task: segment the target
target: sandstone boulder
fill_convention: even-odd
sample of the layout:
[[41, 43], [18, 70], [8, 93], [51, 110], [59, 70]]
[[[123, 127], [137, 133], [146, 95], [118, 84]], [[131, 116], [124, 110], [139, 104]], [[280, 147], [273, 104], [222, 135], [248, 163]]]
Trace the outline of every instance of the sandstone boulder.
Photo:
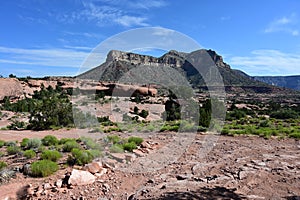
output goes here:
[[83, 169], [90, 172], [90, 173], [94, 174], [100, 171], [101, 171], [102, 167], [102, 163], [100, 162], [93, 162], [91, 163], [90, 163], [86, 165], [85, 165]]
[[88, 185], [94, 183], [96, 179], [96, 177], [89, 172], [87, 171], [73, 169], [71, 173], [71, 175], [68, 181], [68, 184], [73, 185]]

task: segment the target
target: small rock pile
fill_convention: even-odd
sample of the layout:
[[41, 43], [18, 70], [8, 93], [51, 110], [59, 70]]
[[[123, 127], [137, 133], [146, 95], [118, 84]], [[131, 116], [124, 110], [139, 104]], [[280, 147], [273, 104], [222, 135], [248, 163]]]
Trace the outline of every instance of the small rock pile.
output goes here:
[[27, 189], [27, 194], [26, 198], [29, 199], [33, 197], [38, 197], [46, 196], [50, 198], [54, 196], [55, 193], [59, 193], [66, 194], [68, 189], [73, 189], [75, 185], [76, 186], [81, 186], [93, 184], [96, 180], [108, 172], [108, 168], [110, 168], [110, 166], [106, 164], [102, 164], [102, 162], [100, 161], [94, 161], [94, 162], [87, 164], [79, 170], [80, 169], [72, 169], [72, 171], [65, 174], [65, 176], [61, 179], [59, 179], [51, 183], [45, 183], [34, 188], [32, 184], [28, 185], [26, 189]]

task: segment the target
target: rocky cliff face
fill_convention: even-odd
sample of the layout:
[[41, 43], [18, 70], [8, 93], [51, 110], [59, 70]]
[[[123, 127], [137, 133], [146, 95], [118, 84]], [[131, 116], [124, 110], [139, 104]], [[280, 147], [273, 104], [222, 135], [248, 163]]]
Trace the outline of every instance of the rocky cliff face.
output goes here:
[[[151, 56], [146, 55], [142, 55], [128, 52], [124, 52], [116, 50], [113, 50], [108, 53], [107, 57], [106, 62], [112, 62], [121, 61], [130, 63], [136, 65], [154, 65], [177, 67], [181, 67], [186, 62], [187, 56], [189, 55], [188, 53], [180, 52], [173, 50], [172, 50], [160, 57], [159, 58]], [[212, 61], [219, 67], [230, 68], [230, 66], [224, 62], [222, 56], [218, 55], [215, 51], [211, 50], [206, 50], [202, 49], [204, 50], [200, 50], [202, 55], [207, 54], [211, 57]]]
[[153, 57], [154, 56], [142, 55], [128, 52], [124, 52], [115, 50], [113, 50], [108, 53], [107, 57], [106, 62], [114, 62], [121, 61], [130, 63], [134, 65], [141, 65], [158, 66], [158, 65], [162, 66], [166, 66], [166, 65], [174, 67], [178, 67], [182, 66], [185, 60], [184, 56], [185, 54], [184, 53], [180, 53], [176, 51], [171, 51], [159, 58]]
[[[106, 62], [78, 76], [79, 79], [90, 79], [100, 81], [109, 81], [133, 84], [146, 84], [149, 82], [134, 82], [137, 80], [145, 80], [150, 82], [158, 77], [174, 77], [174, 71], [170, 70], [164, 70], [163, 66], [169, 66], [176, 70], [186, 78], [194, 87], [203, 88], [207, 87], [207, 83], [204, 81], [203, 76], [206, 77], [206, 80], [211, 79], [210, 83], [213, 83], [214, 77], [218, 76], [212, 66], [215, 65], [221, 75], [226, 88], [232, 88], [236, 87], [243, 88], [248, 91], [249, 89], [254, 88], [252, 92], [260, 91], [259, 87], [265, 89], [262, 91], [274, 91], [275, 87], [256, 80], [241, 71], [231, 69], [229, 65], [225, 63], [222, 57], [212, 50], [201, 49], [190, 53], [179, 52], [174, 50], [168, 52], [161, 57], [157, 57], [113, 50], [108, 53]], [[138, 71], [137, 69], [143, 68], [142, 74], [133, 74]], [[158, 67], [156, 66], [163, 67], [154, 69], [151, 67]], [[153, 77], [146, 76], [150, 74]], [[201, 72], [199, 74], [199, 68]]]

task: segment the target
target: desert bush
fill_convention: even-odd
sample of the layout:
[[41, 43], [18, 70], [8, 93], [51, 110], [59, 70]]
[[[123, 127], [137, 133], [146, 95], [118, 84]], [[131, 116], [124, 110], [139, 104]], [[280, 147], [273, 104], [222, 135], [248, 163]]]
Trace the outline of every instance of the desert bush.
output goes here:
[[7, 163], [3, 161], [0, 161], [0, 170], [1, 170], [7, 167]]
[[75, 141], [75, 139], [71, 138], [63, 138], [59, 140], [59, 144], [65, 144], [67, 142], [71, 141]]
[[52, 126], [59, 127], [64, 127], [73, 124], [73, 118], [72, 105], [67, 95], [62, 92], [58, 90], [53, 90], [53, 88], [42, 88], [41, 91], [36, 91], [32, 97], [35, 102], [33, 109], [30, 112], [29, 128], [35, 130], [40, 130], [51, 129]]
[[116, 132], [121, 132], [122, 130], [118, 127], [109, 127], [109, 128], [104, 130], [105, 133]]
[[75, 147], [72, 151], [72, 156], [69, 156], [67, 162], [69, 163], [67, 164], [73, 165], [75, 164], [80, 165], [84, 165], [91, 162], [93, 159], [93, 155], [89, 151], [76, 148]]
[[7, 149], [7, 153], [10, 155], [14, 155], [20, 152], [21, 152], [21, 148], [17, 146], [8, 146]]
[[47, 146], [56, 145], [60, 142], [59, 141], [55, 136], [51, 135], [48, 135], [46, 136], [41, 140], [43, 145]]
[[134, 114], [138, 114], [139, 109], [136, 105], [133, 110]]
[[139, 137], [129, 137], [128, 140], [129, 143], [133, 142], [134, 143], [138, 146], [143, 142], [143, 139]]
[[36, 157], [36, 153], [32, 150], [31, 149], [29, 150], [24, 151], [23, 156], [27, 158], [28, 159], [30, 159]]
[[6, 141], [0, 140], [0, 148], [2, 148], [4, 146], [5, 142]]
[[28, 140], [27, 145], [27, 149], [38, 149], [41, 145], [42, 144], [41, 139], [37, 138], [32, 138]]
[[93, 140], [92, 138], [82, 137], [80, 138], [83, 143], [85, 144], [88, 149], [96, 149], [100, 150], [101, 149], [101, 145]]
[[108, 141], [114, 143], [112, 144], [116, 144], [120, 142], [121, 140], [119, 136], [115, 135], [111, 135], [107, 136]]
[[63, 156], [56, 150], [47, 150], [43, 152], [42, 151], [41, 158], [45, 160], [50, 160], [54, 162], [55, 162], [61, 158]]
[[104, 132], [102, 128], [100, 127], [96, 127], [94, 128], [90, 131], [88, 132], [93, 133], [103, 133]]
[[54, 162], [49, 160], [40, 160], [42, 161], [37, 161], [32, 163], [31, 166], [31, 175], [35, 177], [45, 177], [50, 175], [56, 172], [59, 168], [57, 164], [57, 163]]
[[91, 149], [87, 151], [91, 154], [91, 155], [93, 159], [100, 157], [102, 154], [100, 150], [95, 149]]
[[258, 127], [270, 127], [271, 125], [269, 120], [263, 120], [259, 122]]
[[127, 122], [131, 121], [131, 117], [126, 113], [125, 112], [122, 116], [122, 120], [123, 122]]
[[9, 125], [6, 127], [10, 130], [15, 130], [24, 129], [26, 126], [25, 122], [21, 121], [12, 121], [14, 122]]
[[297, 119], [299, 116], [297, 112], [293, 110], [289, 109], [282, 109], [271, 113], [270, 116], [271, 117], [277, 119]]
[[138, 147], [137, 146], [134, 142], [128, 142], [124, 144], [123, 145], [123, 149], [127, 151], [131, 152]]
[[149, 116], [149, 111], [143, 109], [138, 115], [143, 118], [147, 118], [148, 114]]
[[257, 129], [253, 126], [250, 125], [246, 127], [245, 130], [245, 134], [255, 135], [259, 135], [260, 133], [259, 129]]
[[46, 150], [47, 150], [45, 146], [44, 145], [40, 145], [38, 149], [37, 147], [37, 152], [42, 152]]
[[150, 123], [147, 127], [146, 125], [146, 130], [145, 128], [144, 132], [153, 132], [155, 130], [155, 126], [151, 124]]
[[197, 130], [197, 126], [194, 126], [196, 125], [188, 121], [184, 120], [182, 120], [181, 122], [180, 129], [181, 127], [180, 131], [186, 132], [190, 132], [195, 131]]
[[4, 156], [5, 153], [1, 151], [0, 152], [0, 157]]
[[66, 141], [68, 142], [64, 143], [63, 147], [62, 147], [64, 152], [70, 152], [75, 148], [77, 148], [78, 149], [82, 147], [75, 141], [73, 140], [70, 141]]
[[4, 143], [4, 146], [8, 146], [7, 147], [11, 146], [15, 146], [18, 144], [14, 141], [8, 141]]
[[237, 109], [234, 109], [234, 110], [228, 113], [227, 112], [226, 119], [227, 120], [238, 120], [246, 116], [246, 115], [245, 111]]
[[293, 132], [295, 133], [291, 133], [290, 132], [289, 137], [293, 138], [300, 139], [300, 132]]
[[123, 153], [124, 151], [123, 146], [118, 144], [115, 144], [113, 145], [109, 148], [109, 151], [112, 153]]
[[177, 132], [179, 130], [179, 126], [177, 125], [164, 125], [160, 130], [161, 132], [168, 131], [173, 131]]
[[222, 132], [221, 130], [221, 135], [229, 135], [230, 131], [228, 128], [223, 128]]
[[111, 126], [115, 124], [111, 121], [110, 122], [109, 116], [104, 116], [102, 117], [97, 117], [98, 122], [102, 124], [104, 126]]
[[21, 148], [26, 149], [28, 145], [29, 138], [23, 138], [20, 144]]

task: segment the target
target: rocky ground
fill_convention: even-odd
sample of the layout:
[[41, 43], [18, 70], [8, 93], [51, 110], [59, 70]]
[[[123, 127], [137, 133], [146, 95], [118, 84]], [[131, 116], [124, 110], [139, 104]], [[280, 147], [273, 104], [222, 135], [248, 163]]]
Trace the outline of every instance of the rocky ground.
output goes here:
[[[86, 168], [75, 167], [78, 171], [68, 167], [59, 171], [54, 175], [47, 178], [31, 178], [18, 173], [16, 178], [5, 184], [0, 186], [0, 195], [2, 200], [8, 197], [22, 199], [300, 199], [300, 141], [292, 139], [282, 139], [272, 138], [267, 140], [256, 136], [240, 136], [236, 137], [222, 136], [215, 136], [196, 134], [185, 139], [174, 133], [153, 134], [147, 138], [144, 150], [137, 151], [134, 156], [117, 155], [100, 160], [97, 166]], [[86, 173], [81, 177], [76, 176], [81, 172]]]

